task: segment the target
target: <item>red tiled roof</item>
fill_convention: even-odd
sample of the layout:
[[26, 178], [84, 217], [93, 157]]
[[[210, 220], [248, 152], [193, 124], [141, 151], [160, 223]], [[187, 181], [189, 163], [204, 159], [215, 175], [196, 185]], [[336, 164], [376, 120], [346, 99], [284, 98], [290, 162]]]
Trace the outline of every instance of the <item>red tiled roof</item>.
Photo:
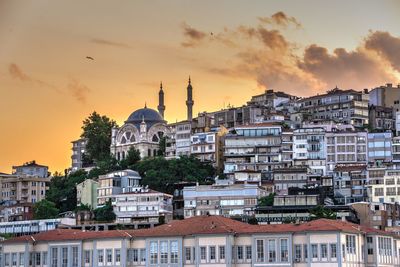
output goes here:
[[23, 236], [3, 241], [3, 243], [26, 242], [38, 242], [72, 240], [88, 240], [93, 239], [116, 238], [156, 237], [179, 236], [218, 234], [241, 234], [274, 233], [294, 233], [323, 231], [339, 231], [353, 233], [377, 233], [385, 235], [393, 235], [391, 233], [338, 220], [321, 219], [299, 224], [283, 224], [261, 225], [252, 225], [220, 216], [198, 216], [182, 220], [176, 220], [166, 224], [152, 228], [126, 231], [116, 230], [95, 232], [97, 231], [88, 231], [84, 232], [79, 230], [59, 229], [41, 233], [30, 236]]

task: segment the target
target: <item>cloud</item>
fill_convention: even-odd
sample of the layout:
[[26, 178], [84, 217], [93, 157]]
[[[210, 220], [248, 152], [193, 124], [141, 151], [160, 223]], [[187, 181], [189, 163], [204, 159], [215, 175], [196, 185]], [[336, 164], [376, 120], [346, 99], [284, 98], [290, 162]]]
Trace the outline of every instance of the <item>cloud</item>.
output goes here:
[[192, 27], [185, 23], [183, 23], [182, 26], [184, 35], [187, 39], [186, 41], [181, 43], [183, 47], [193, 47], [195, 46], [203, 40], [207, 35], [205, 32], [201, 31], [200, 31]]
[[326, 48], [313, 44], [306, 48], [303, 59], [298, 62], [298, 66], [303, 70], [311, 74], [316, 78], [325, 83], [328, 87], [332, 88], [336, 85], [344, 87], [362, 88], [373, 87], [387, 82], [396, 79], [392, 72], [387, 67], [384, 61], [376, 57], [361, 46], [353, 51], [347, 51], [342, 48], [336, 48], [331, 55]]
[[35, 78], [30, 75], [29, 75], [22, 70], [20, 66], [19, 66], [15, 63], [10, 63], [8, 69], [9, 73], [12, 78], [17, 79], [23, 82], [30, 82], [40, 86], [43, 86], [50, 89], [60, 92], [60, 90], [55, 86], [40, 79]]
[[389, 32], [376, 31], [370, 33], [365, 39], [365, 47], [378, 53], [381, 57], [390, 62], [391, 66], [398, 71], [400, 71], [400, 38], [392, 36]]
[[91, 89], [77, 80], [72, 78], [71, 78], [67, 86], [69, 93], [79, 102], [85, 104], [87, 100], [87, 95], [90, 93]]
[[301, 28], [302, 26], [300, 22], [298, 22], [296, 18], [291, 16], [287, 16], [284, 12], [280, 11], [270, 16], [272, 17], [258, 17], [259, 21], [265, 24], [271, 24], [286, 27], [290, 25], [291, 24], [298, 28]]
[[111, 41], [109, 40], [94, 38], [90, 40], [93, 44], [94, 43], [101, 45], [111, 46], [121, 48], [130, 49], [133, 47], [129, 45], [124, 43]]

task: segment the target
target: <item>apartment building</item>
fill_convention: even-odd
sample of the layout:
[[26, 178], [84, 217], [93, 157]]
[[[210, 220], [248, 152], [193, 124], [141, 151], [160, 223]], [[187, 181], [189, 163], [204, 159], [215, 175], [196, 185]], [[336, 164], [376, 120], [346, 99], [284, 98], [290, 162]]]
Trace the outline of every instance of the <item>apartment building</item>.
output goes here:
[[96, 181], [92, 179], [87, 179], [81, 183], [76, 185], [77, 195], [77, 206], [84, 205], [90, 206], [91, 208], [96, 209], [97, 207], [97, 202], [98, 192], [99, 182]]
[[378, 179], [370, 180], [369, 186], [370, 188], [370, 199], [372, 202], [385, 203], [391, 203], [400, 202], [400, 169], [383, 169], [384, 175]]
[[273, 172], [274, 192], [279, 195], [288, 195], [288, 189], [293, 187], [302, 188], [307, 185], [307, 181], [308, 179], [307, 175], [308, 171], [306, 167], [293, 167], [289, 168], [285, 168], [275, 169]]
[[116, 215], [116, 223], [127, 224], [141, 225], [148, 224], [153, 226], [163, 222], [169, 222], [172, 218], [172, 195], [167, 194], [146, 188], [141, 188], [140, 190], [122, 194], [114, 195], [112, 204], [114, 208], [114, 212]]
[[97, 205], [100, 206], [104, 205], [106, 202], [112, 199], [113, 195], [132, 192], [140, 190], [140, 182], [141, 178], [138, 172], [132, 170], [126, 169], [128, 170], [118, 171], [112, 172], [104, 175], [100, 175], [98, 179], [98, 183], [99, 183], [97, 191], [98, 191], [97, 196]]
[[300, 111], [305, 114], [308, 119], [313, 120], [332, 120], [334, 121], [353, 125], [357, 127], [361, 127], [369, 123], [368, 112], [369, 94], [367, 89], [360, 91], [356, 91], [351, 89], [347, 90], [342, 90], [336, 87], [325, 94], [318, 95], [301, 99], [298, 101], [300, 105]]
[[391, 230], [395, 227], [399, 228], [398, 227], [400, 224], [400, 205], [397, 203], [389, 203], [367, 202], [359, 202], [355, 203], [351, 203], [351, 207], [357, 212], [357, 216], [360, 220], [360, 225], [386, 231]]
[[0, 198], [0, 202], [10, 205], [18, 203], [35, 203], [45, 198], [46, 192], [49, 188], [50, 178], [46, 176], [47, 177], [38, 177], [24, 174], [20, 175], [14, 174], [10, 175], [6, 174], [0, 174], [0, 185], [1, 191]]
[[222, 110], [209, 113], [212, 118], [211, 123], [212, 128], [223, 126], [227, 128], [231, 128], [239, 126], [252, 124], [263, 121], [263, 108], [255, 106], [243, 106], [241, 107], [230, 107], [222, 109]]
[[72, 160], [71, 169], [72, 171], [76, 171], [83, 168], [87, 167], [84, 159], [86, 152], [86, 145], [88, 140], [84, 138], [80, 138], [80, 139], [72, 141], [72, 149], [71, 162]]
[[198, 159], [203, 162], [207, 162], [212, 163], [216, 166], [217, 159], [221, 157], [218, 153], [220, 145], [220, 141], [218, 136], [216, 132], [207, 132], [205, 133], [196, 133], [192, 135], [190, 139], [191, 141], [191, 154]]
[[271, 176], [272, 171], [276, 168], [284, 167], [289, 165], [289, 163], [282, 160], [282, 126], [270, 123], [262, 123], [258, 124], [250, 125], [236, 127], [233, 131], [225, 136], [225, 140], [224, 155], [225, 159], [224, 166], [224, 173], [231, 177], [234, 172], [241, 170], [261, 171], [264, 177]]
[[312, 128], [303, 128], [297, 129], [293, 131], [293, 159], [294, 165], [299, 166], [308, 166], [310, 173], [321, 175], [326, 175], [326, 148], [325, 129], [320, 127], [314, 127]]
[[390, 83], [386, 83], [388, 84], [375, 88], [369, 92], [369, 101], [370, 105], [378, 106], [389, 107], [393, 109], [393, 111], [399, 111], [400, 105], [399, 98], [400, 100], [400, 84], [396, 87], [395, 87]]
[[339, 267], [362, 266], [385, 266], [390, 267], [399, 266], [400, 260], [398, 249], [400, 245], [399, 237], [386, 232], [341, 221], [322, 219], [300, 224], [262, 225], [251, 225], [218, 216], [199, 216], [162, 225], [151, 229], [106, 231], [100, 232], [60, 229], [29, 236], [23, 236], [1, 242], [2, 266], [69, 266], [73, 267], [100, 266], [237, 266], [249, 267], [254, 266], [261, 267], [274, 266], [289, 267], [312, 266], [335, 266]]
[[390, 130], [394, 129], [395, 122], [393, 108], [389, 107], [377, 106], [372, 105], [370, 106], [369, 107], [369, 125], [371, 129], [378, 130]]
[[333, 177], [334, 191], [335, 199], [341, 204], [347, 204], [357, 202], [366, 201], [368, 200], [367, 179], [367, 166], [364, 164], [341, 164], [336, 166], [333, 172]]
[[225, 183], [222, 182], [211, 185], [199, 185], [183, 188], [184, 206], [184, 217], [187, 218], [195, 216], [208, 215], [222, 215], [228, 217], [247, 215], [253, 215], [259, 198], [267, 195], [267, 192], [257, 184], [251, 184], [247, 183], [241, 184], [235, 184]]
[[372, 163], [377, 161], [382, 162], [392, 162], [393, 159], [392, 154], [392, 133], [393, 132], [389, 131], [388, 132], [378, 133], [368, 133], [368, 161]]
[[166, 140], [166, 159], [178, 158], [181, 156], [189, 156], [191, 153], [190, 149], [191, 143], [192, 123], [191, 121], [185, 121], [178, 122], [167, 125], [170, 130], [166, 135], [167, 139]]
[[326, 142], [327, 164], [327, 173], [331, 174], [334, 170], [337, 164], [366, 164], [368, 160], [367, 157], [368, 146], [367, 141], [367, 132], [363, 131], [354, 131], [344, 130], [342, 131], [332, 131], [326, 133]]
[[48, 166], [37, 164], [35, 160], [32, 161], [28, 162], [27, 162], [21, 165], [12, 167], [12, 174], [22, 176], [32, 176], [36, 177], [45, 178], [50, 176], [50, 174], [48, 171]]

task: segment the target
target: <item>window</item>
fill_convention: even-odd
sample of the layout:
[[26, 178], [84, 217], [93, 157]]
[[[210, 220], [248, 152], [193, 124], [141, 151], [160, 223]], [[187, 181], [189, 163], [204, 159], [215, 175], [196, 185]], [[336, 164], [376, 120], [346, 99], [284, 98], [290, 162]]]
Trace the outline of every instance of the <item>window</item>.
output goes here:
[[355, 254], [356, 249], [355, 246], [356, 248], [355, 240], [355, 236], [353, 235], [346, 235], [346, 249], [347, 253], [351, 254]]
[[150, 241], [150, 264], [157, 264], [158, 262], [158, 243], [156, 241], [152, 241], [151, 243]]
[[171, 241], [170, 245], [172, 246], [170, 247], [171, 253], [170, 258], [171, 263], [178, 263], [178, 242], [176, 241]]
[[288, 260], [288, 240], [286, 239], [281, 239], [280, 242], [281, 261], [283, 262], [287, 262]]
[[102, 250], [98, 250], [98, 262], [99, 264], [103, 264], [104, 260], [104, 251]]
[[309, 245], [305, 244], [303, 246], [304, 260], [307, 260], [308, 258], [308, 246]]
[[133, 249], [132, 252], [132, 261], [134, 262], [138, 262], [139, 260], [139, 255], [138, 251], [139, 253], [138, 249]]
[[140, 249], [140, 258], [141, 256], [140, 261], [142, 262], [146, 262], [146, 249]]
[[221, 260], [225, 260], [225, 246], [219, 246], [219, 259]]
[[367, 254], [369, 255], [373, 255], [374, 253], [373, 237], [369, 236], [368, 238], [367, 236]]
[[58, 248], [52, 248], [51, 251], [51, 266], [54, 267], [58, 267]]
[[112, 251], [111, 249], [107, 249], [106, 252], [106, 257], [107, 263], [112, 263]]
[[121, 253], [120, 249], [115, 249], [115, 260], [116, 264], [119, 264], [121, 261]]
[[89, 250], [85, 250], [84, 253], [84, 262], [85, 264], [89, 264], [91, 263], [90, 256], [90, 252]]
[[243, 260], [243, 255], [244, 257], [243, 252], [243, 248], [242, 246], [238, 246], [237, 249], [237, 259], [239, 260]]
[[257, 240], [256, 242], [257, 258], [257, 262], [264, 262], [264, 240]]
[[210, 246], [209, 249], [209, 253], [210, 261], [214, 261], [216, 258], [216, 250], [215, 246]]
[[78, 267], [78, 248], [79, 247], [76, 246], [72, 247], [72, 267]]
[[274, 239], [270, 239], [272, 240], [268, 240], [268, 261], [271, 262], [275, 262], [276, 260], [276, 246], [275, 242], [276, 243]]
[[[11, 260], [12, 266], [17, 266], [17, 253], [12, 253], [11, 256]], [[39, 254], [39, 261], [38, 265], [40, 266], [40, 253], [36, 253]]]
[[328, 255], [327, 246], [327, 244], [322, 244], [320, 245], [321, 253], [321, 258], [323, 259], [327, 259]]
[[330, 257], [331, 259], [336, 258], [337, 258], [337, 248], [336, 244], [330, 244]]
[[311, 250], [312, 258], [314, 259], [318, 259], [318, 245], [316, 244], [311, 244]]
[[62, 247], [61, 252], [61, 266], [63, 267], [67, 267], [68, 265], [68, 248], [66, 247]]
[[23, 253], [19, 253], [19, 266], [24, 266], [25, 264], [25, 254]]
[[161, 241], [160, 244], [160, 262], [161, 264], [165, 264], [168, 263], [168, 241]]
[[[41, 253], [39, 252], [37, 252], [35, 256], [35, 264], [36, 266], [40, 266], [41, 264]], [[13, 261], [13, 266], [14, 266], [18, 265], [16, 263], [16, 254], [15, 256], [15, 265], [14, 262], [14, 258]]]
[[200, 259], [202, 260], [206, 260], [207, 256], [206, 258], [206, 247], [200, 247]]
[[190, 262], [191, 260], [191, 248], [189, 247], [185, 247], [185, 260]]
[[295, 247], [295, 260], [296, 262], [300, 262], [302, 257], [301, 253], [302, 255], [301, 245], [296, 244]]
[[10, 254], [8, 253], [6, 254], [4, 254], [4, 265], [6, 266], [10, 266]]
[[252, 247], [250, 246], [246, 246], [246, 258], [247, 260], [251, 260], [252, 256]]

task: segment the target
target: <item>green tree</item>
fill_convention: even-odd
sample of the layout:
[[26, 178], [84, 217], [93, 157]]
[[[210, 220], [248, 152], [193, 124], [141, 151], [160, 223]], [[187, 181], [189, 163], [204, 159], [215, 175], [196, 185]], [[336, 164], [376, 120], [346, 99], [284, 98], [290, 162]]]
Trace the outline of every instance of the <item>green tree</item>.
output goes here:
[[126, 169], [133, 168], [134, 165], [141, 160], [140, 153], [141, 152], [133, 147], [131, 147], [128, 151], [128, 152], [125, 159], [124, 159], [119, 162], [119, 167], [120, 165], [121, 169]]
[[96, 221], [105, 222], [111, 222], [115, 220], [116, 216], [113, 210], [113, 208], [111, 204], [111, 201], [109, 201], [102, 207], [100, 207], [94, 210], [95, 218]]
[[106, 158], [110, 155], [111, 135], [112, 128], [117, 126], [116, 121], [112, 120], [106, 116], [102, 116], [94, 111], [89, 117], [84, 120], [82, 128], [83, 132], [81, 136], [82, 138], [86, 138], [88, 141], [86, 147], [88, 153], [87, 157], [92, 160], [96, 163]]
[[166, 150], [166, 146], [167, 138], [166, 136], [162, 136], [160, 139], [159, 144], [159, 148], [157, 152], [158, 156], [165, 156]]
[[336, 219], [337, 217], [336, 213], [332, 211], [332, 210], [321, 205], [319, 205], [314, 208], [310, 210], [310, 216], [312, 220], [323, 218], [330, 219]]
[[33, 206], [33, 215], [34, 219], [48, 219], [57, 218], [59, 213], [59, 209], [57, 209], [55, 203], [49, 201], [45, 199], [44, 199], [34, 204], [36, 205]]
[[75, 210], [77, 203], [77, 198], [76, 185], [82, 182], [87, 179], [87, 175], [86, 171], [82, 170], [78, 170], [69, 174], [65, 176], [62, 176], [59, 174], [55, 176], [51, 179], [49, 189], [46, 195], [46, 200], [53, 202], [60, 211], [61, 212], [71, 211]]
[[253, 225], [258, 225], [258, 220], [254, 217], [252, 217], [248, 219], [247, 223]]
[[261, 206], [273, 206], [274, 202], [274, 198], [276, 194], [275, 193], [271, 193], [267, 196], [261, 197], [258, 201], [258, 205]]

